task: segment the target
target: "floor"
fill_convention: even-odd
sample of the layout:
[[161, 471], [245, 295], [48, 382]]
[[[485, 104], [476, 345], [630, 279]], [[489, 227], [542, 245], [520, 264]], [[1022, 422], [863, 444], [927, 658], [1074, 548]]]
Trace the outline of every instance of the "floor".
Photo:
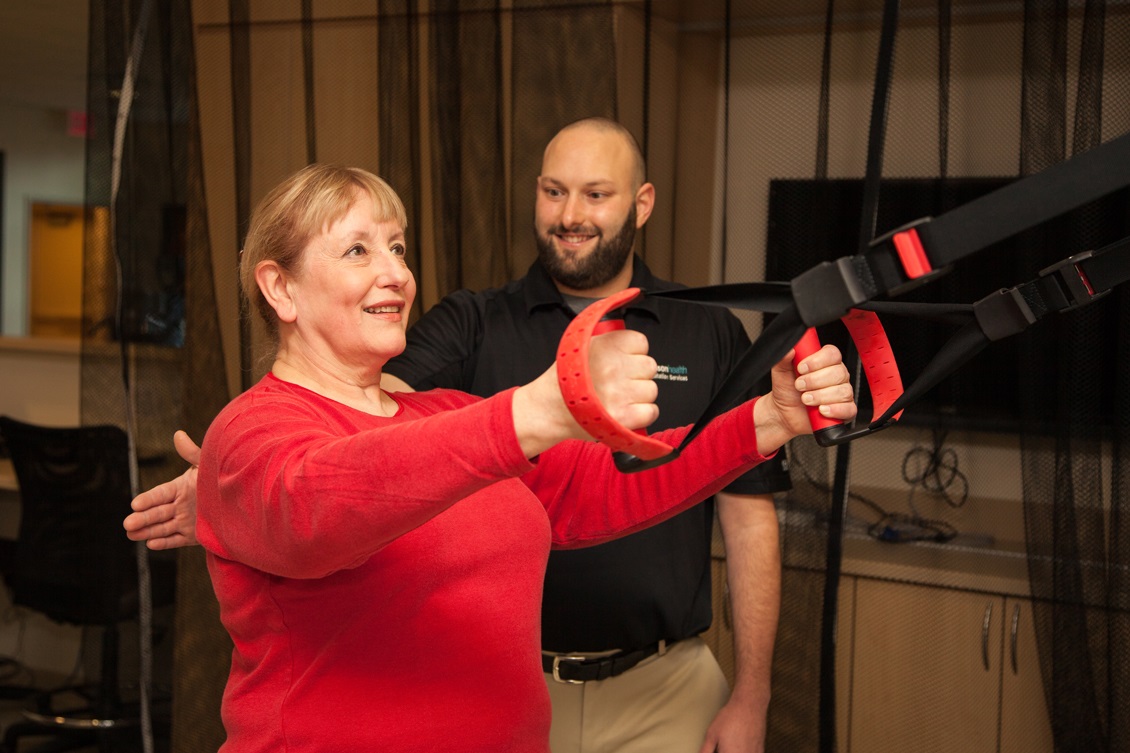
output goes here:
[[[0, 753], [53, 753], [64, 750], [79, 753], [148, 753], [142, 742], [142, 733], [139, 725], [129, 725], [106, 735], [102, 747], [93, 733], [80, 732], [73, 735], [49, 734], [50, 730], [45, 730], [45, 734], [29, 733], [20, 737], [14, 750], [9, 750], [0, 742]], [[34, 708], [32, 700], [18, 691], [16, 684], [6, 685], [0, 682], [0, 741], [12, 726], [25, 722], [24, 709]], [[165, 753], [169, 750], [168, 737], [168, 702], [163, 705], [155, 703], [153, 707], [154, 727], [154, 739], [152, 745], [152, 753]], [[68, 693], [58, 697], [55, 708], [61, 711], [79, 708], [87, 703], [87, 698], [78, 694]]]
[[[145, 749], [142, 744], [140, 728], [134, 727], [127, 729], [123, 729], [120, 734], [108, 739], [104, 748], [99, 748], [97, 741], [92, 737], [85, 743], [86, 735], [71, 740], [57, 736], [29, 735], [21, 738], [18, 743], [18, 753], [55, 753], [59, 751], [72, 751], [76, 753], [143, 753]], [[0, 704], [0, 727], [6, 732], [11, 723], [17, 723], [23, 719], [19, 704], [3, 700]], [[153, 746], [153, 753], [167, 753], [169, 749], [168, 740], [154, 737]], [[5, 751], [1, 745], [0, 750], [6, 753], [16, 753], [16, 751]]]

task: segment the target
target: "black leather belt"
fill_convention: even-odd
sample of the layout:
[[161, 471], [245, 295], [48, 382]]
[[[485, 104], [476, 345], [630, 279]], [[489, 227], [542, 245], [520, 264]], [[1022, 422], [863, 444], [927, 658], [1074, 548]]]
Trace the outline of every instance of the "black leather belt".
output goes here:
[[554, 681], [570, 684], [582, 684], [588, 681], [601, 680], [617, 676], [634, 667], [644, 660], [656, 654], [664, 654], [672, 642], [661, 641], [643, 649], [600, 657], [564, 654], [558, 655], [542, 654], [543, 672], [552, 674]]

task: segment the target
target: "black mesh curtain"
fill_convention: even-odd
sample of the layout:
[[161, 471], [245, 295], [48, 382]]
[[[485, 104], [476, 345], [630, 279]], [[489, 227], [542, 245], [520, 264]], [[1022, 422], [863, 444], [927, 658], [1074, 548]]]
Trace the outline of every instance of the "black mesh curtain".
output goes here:
[[[1055, 431], [1023, 435], [1023, 482], [1030, 574], [1040, 658], [1058, 751], [1118, 751], [1130, 748], [1130, 582], [1127, 578], [1130, 551], [1125, 518], [1130, 428], [1130, 405], [1126, 393], [1130, 348], [1130, 291], [1116, 290], [1107, 300], [1055, 320], [1039, 340], [1024, 341], [1023, 356], [1033, 369], [1056, 374], [1053, 395], [1034, 379], [1019, 384], [1023, 405], [1034, 413], [1048, 400], [1055, 401]], [[1078, 46], [1078, 77], [1066, 76], [1069, 33], [1063, 4], [1026, 3], [1021, 174], [1033, 172], [1130, 130], [1130, 82], [1116, 74], [1130, 59], [1130, 22], [1095, 0], [1086, 2]], [[1130, 200], [1124, 196], [1112, 204], [1086, 209], [1057, 231], [1031, 238], [1032, 246], [1045, 260], [1062, 255], [1062, 250], [1098, 247], [1130, 232]]]
[[[171, 454], [170, 439], [175, 428], [184, 426], [184, 367], [189, 349], [185, 343], [189, 120], [191, 49], [188, 0], [156, 3], [90, 1], [89, 6], [88, 110], [91, 128], [86, 157], [83, 319], [81, 354], [81, 419], [84, 424], [117, 424], [129, 432], [137, 491], [178, 474], [184, 465]], [[150, 701], [169, 694], [172, 649], [172, 617], [164, 612], [145, 619], [141, 642], [123, 646], [123, 678], [153, 673]]]
[[[143, 486], [175, 467], [158, 468], [172, 428], [181, 424], [181, 362], [184, 354], [188, 136], [189, 68], [191, 49], [187, 3], [90, 3], [89, 103], [92, 132], [87, 151], [86, 206], [92, 221], [85, 240], [82, 421], [125, 423], [128, 410], [138, 417], [135, 440], [144, 470]], [[130, 105], [116, 165], [114, 139], [131, 49], [139, 50]], [[112, 196], [115, 169], [120, 173], [116, 198]]]
[[[996, 343], [907, 412], [903, 427], [856, 442], [850, 453], [844, 535], [850, 581], [879, 587], [842, 586], [836, 659], [838, 749], [860, 750], [860, 741], [885, 738], [903, 749], [953, 750], [971, 722], [953, 717], [950, 700], [980, 692], [966, 685], [945, 690], [963, 656], [945, 655], [944, 636], [958, 629], [938, 607], [959, 570], [989, 576], [976, 586], [976, 637], [984, 620], [987, 652], [1003, 647], [1002, 664], [991, 663], [993, 709], [1008, 693], [1016, 631], [1034, 630], [1042, 695], [1056, 751], [1119, 751], [1127, 749], [1130, 624], [1125, 520], [1127, 409], [1128, 291], [1118, 290], [1095, 304], [1042, 322], [1011, 342]], [[1130, 131], [1130, 27], [1124, 9], [1100, 1], [999, 3], [990, 14], [975, 2], [903, 3], [895, 50], [876, 230], [883, 233], [920, 216], [940, 213], [1019, 176], [1027, 175]], [[856, 252], [856, 236], [871, 218], [861, 214], [868, 120], [866, 104], [847, 102], [845, 92], [872, 95], [850, 74], [875, 76], [882, 6], [828, 2], [821, 44], [814, 17], [806, 56], [789, 60], [811, 88], [813, 170], [777, 171], [769, 200], [767, 277], [786, 280], [818, 261]], [[815, 688], [819, 684], [827, 527], [821, 522], [833, 517], [833, 455], [799, 440], [790, 447], [795, 490], [783, 504], [784, 593], [770, 717], [770, 749], [820, 750]], [[1032, 279], [1046, 266], [1071, 254], [1097, 248], [1130, 234], [1130, 194], [1122, 192], [984, 253], [920, 298], [970, 303], [996, 289]], [[943, 343], [942, 329], [916, 322], [889, 326], [895, 351], [919, 366]], [[866, 717], [858, 707], [866, 696], [891, 698], [884, 712]], [[910, 653], [899, 653], [898, 630], [928, 637]], [[936, 705], [909, 711], [898, 696], [936, 698]], [[1003, 751], [1010, 735], [1005, 711], [992, 731]], [[900, 584], [922, 585], [920, 602], [875, 600], [914, 592]], [[901, 626], [888, 633], [863, 614], [880, 604], [880, 620]], [[739, 17], [728, 26], [734, 41], [750, 33]], [[846, 337], [822, 327], [821, 335], [848, 349]], [[781, 98], [782, 117], [792, 117], [796, 99]], [[1044, 713], [1032, 705], [1027, 725], [1036, 729]], [[1030, 612], [1014, 606], [1013, 595], [1030, 600]], [[874, 677], [899, 677], [898, 691]], [[731, 199], [731, 235], [747, 220], [733, 217]], [[1021, 501], [1014, 514], [1001, 511], [1011, 499]], [[1023, 595], [999, 583], [1026, 583]], [[730, 134], [747, 124], [730, 116]], [[921, 666], [918, 676], [892, 665]], [[862, 723], [879, 731], [855, 735]]]
[[[171, 436], [180, 427], [198, 437], [227, 398], [208, 246], [196, 129], [191, 7], [188, 0], [164, 0], [158, 2], [90, 0], [88, 104], [92, 134], [87, 149], [86, 186], [87, 225], [84, 261], [84, 318], [81, 371], [81, 415], [84, 424], [113, 423], [131, 431], [138, 492], [179, 474], [185, 465], [172, 452]], [[177, 689], [183, 708], [203, 702], [208, 719], [216, 715], [216, 678], [208, 682], [208, 664], [195, 661], [202, 654], [226, 655], [226, 637], [182, 629], [194, 620], [219, 619], [200, 551], [192, 548], [178, 555], [189, 567], [178, 568], [178, 598], [182, 606], [175, 618], [159, 613], [153, 623], [155, 699]], [[195, 750], [216, 749], [220, 740], [205, 725]], [[126, 678], [141, 665], [126, 648]], [[127, 68], [134, 92], [126, 108]], [[115, 201], [114, 174], [119, 176]]]

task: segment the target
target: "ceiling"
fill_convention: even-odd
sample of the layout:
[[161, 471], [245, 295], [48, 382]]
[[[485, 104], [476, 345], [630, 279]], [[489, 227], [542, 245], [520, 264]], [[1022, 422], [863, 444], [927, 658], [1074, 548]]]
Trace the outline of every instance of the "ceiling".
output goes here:
[[87, 36], [88, 0], [0, 0], [0, 105], [65, 110], [84, 110], [86, 105]]

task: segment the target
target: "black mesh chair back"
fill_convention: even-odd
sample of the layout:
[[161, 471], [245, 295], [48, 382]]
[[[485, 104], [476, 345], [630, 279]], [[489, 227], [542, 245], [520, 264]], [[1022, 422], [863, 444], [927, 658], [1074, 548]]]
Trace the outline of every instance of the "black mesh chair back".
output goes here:
[[77, 625], [103, 625], [126, 618], [136, 606], [136, 571], [134, 545], [124, 536], [120, 521], [128, 514], [131, 497], [127, 436], [121, 428], [111, 425], [57, 428], [32, 425], [0, 416], [0, 432], [5, 437], [16, 474], [21, 502], [21, 514], [14, 559], [7, 577], [14, 604], [36, 610], [57, 621]]
[[[56, 739], [52, 751], [97, 744], [99, 751], [117, 750], [126, 735], [141, 723], [134, 689], [119, 686], [119, 622], [137, 618], [138, 600], [136, 545], [127, 538], [121, 526], [132, 497], [127, 436], [121, 428], [109, 425], [60, 428], [37, 426], [0, 415], [0, 432], [5, 438], [19, 488], [21, 515], [13, 560], [4, 577], [14, 604], [39, 612], [57, 622], [102, 629], [100, 675], [94, 682], [44, 690], [33, 695], [22, 721], [11, 724], [4, 731], [0, 753], [15, 753], [22, 738], [49, 735]], [[175, 566], [154, 573], [155, 589], [163, 582], [170, 603]]]

